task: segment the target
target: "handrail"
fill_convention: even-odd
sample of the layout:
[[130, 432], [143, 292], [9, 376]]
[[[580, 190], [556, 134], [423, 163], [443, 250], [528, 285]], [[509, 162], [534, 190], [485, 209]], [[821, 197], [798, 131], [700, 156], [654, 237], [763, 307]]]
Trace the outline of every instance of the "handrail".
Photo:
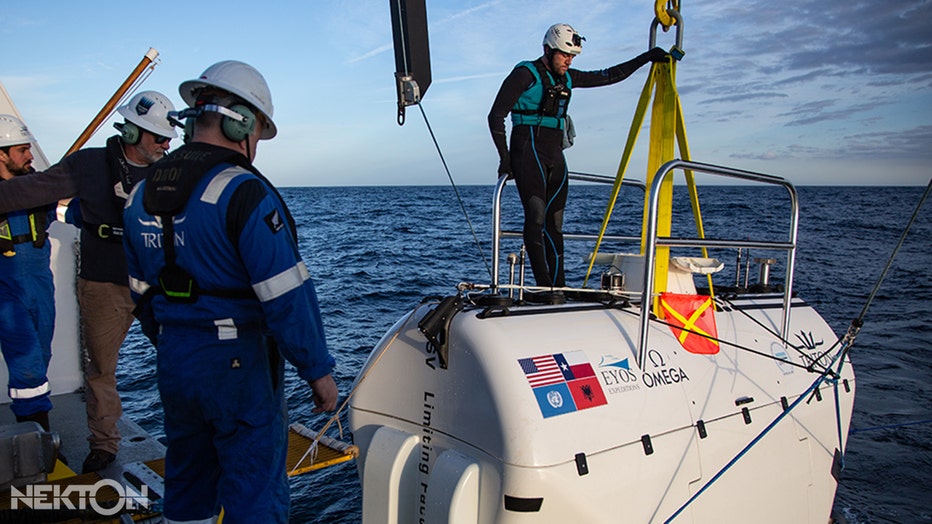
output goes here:
[[[780, 335], [785, 341], [789, 328], [799, 213], [797, 194], [794, 185], [781, 177], [698, 162], [679, 160], [672, 160], [662, 165], [653, 180], [648, 197], [643, 288], [641, 292], [640, 305], [641, 309], [639, 331], [638, 364], [642, 366], [647, 349], [649, 325], [654, 282], [656, 250], [658, 246], [677, 247], [735, 248], [749, 248], [787, 251], [786, 272], [784, 286], [783, 315]], [[657, 235], [660, 193], [663, 180], [678, 169], [751, 182], [782, 186], [788, 191], [790, 202], [790, 217], [788, 237], [785, 241], [770, 241], [731, 239], [690, 238]], [[500, 291], [499, 276], [502, 237], [521, 237], [521, 231], [501, 230], [501, 203], [507, 176], [501, 176], [498, 181], [493, 195], [492, 227], [492, 282], [489, 288], [493, 294]], [[590, 182], [612, 184], [615, 177], [575, 172], [570, 172], [569, 179]], [[595, 239], [597, 235], [579, 234], [564, 234], [564, 239]], [[616, 241], [640, 241], [640, 237], [616, 236], [602, 237]], [[623, 185], [635, 186], [646, 190], [644, 183], [636, 180], [624, 180]]]
[[[790, 182], [780, 177], [697, 162], [675, 159], [662, 165], [653, 179], [649, 196], [646, 228], [646, 246], [639, 332], [638, 365], [642, 365], [647, 348], [651, 305], [653, 293], [656, 251], [657, 245], [672, 246], [753, 247], [787, 251], [787, 267], [784, 285], [783, 316], [780, 336], [785, 340], [789, 327], [793, 277], [794, 273], [799, 210], [796, 190]], [[791, 211], [789, 230], [789, 237], [786, 242], [738, 241], [718, 241], [706, 239], [682, 239], [658, 236], [657, 227], [661, 184], [675, 169], [679, 169], [753, 182], [783, 186], [789, 192]]]
[[[504, 175], [499, 178], [493, 195], [492, 212], [492, 272], [490, 289], [492, 293], [497, 293], [499, 289], [499, 282], [500, 246], [502, 237], [519, 237], [523, 235], [521, 231], [501, 230], [501, 206], [502, 196], [508, 177]], [[567, 173], [569, 179], [596, 183], [613, 184], [616, 178], [603, 175], [571, 171]], [[597, 235], [564, 233], [564, 239], [587, 240], [597, 239]], [[603, 238], [618, 241], [639, 241], [641, 237], [613, 236], [607, 236]], [[646, 187], [643, 182], [636, 180], [623, 180], [622, 185], [638, 187], [646, 191]]]

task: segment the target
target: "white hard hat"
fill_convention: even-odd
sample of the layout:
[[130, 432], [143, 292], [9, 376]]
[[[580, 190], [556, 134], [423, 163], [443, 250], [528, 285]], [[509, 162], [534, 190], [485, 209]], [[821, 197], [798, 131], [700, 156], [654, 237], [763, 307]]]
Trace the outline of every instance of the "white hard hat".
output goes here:
[[273, 107], [269, 88], [263, 76], [253, 67], [242, 62], [231, 60], [216, 63], [207, 68], [198, 79], [183, 82], [179, 88], [180, 95], [189, 106], [194, 106], [197, 99], [197, 93], [200, 89], [210, 86], [219, 88], [237, 96], [263, 113], [268, 125], [260, 134], [260, 139], [271, 139], [277, 134], [277, 129], [272, 119], [273, 115]]
[[547, 31], [543, 41], [543, 45], [573, 55], [579, 55], [582, 50], [582, 42], [586, 39], [580, 36], [574, 28], [567, 24], [563, 23], [559, 23], [551, 26]]
[[34, 142], [34, 138], [24, 123], [14, 116], [7, 114], [2, 114], [0, 117], [0, 147], [5, 147], [26, 144]]
[[174, 106], [167, 97], [155, 91], [142, 91], [133, 96], [126, 105], [120, 107], [116, 110], [126, 120], [147, 131], [159, 136], [172, 137], [177, 137], [177, 133], [174, 127], [176, 122], [169, 117], [169, 112], [175, 111]]

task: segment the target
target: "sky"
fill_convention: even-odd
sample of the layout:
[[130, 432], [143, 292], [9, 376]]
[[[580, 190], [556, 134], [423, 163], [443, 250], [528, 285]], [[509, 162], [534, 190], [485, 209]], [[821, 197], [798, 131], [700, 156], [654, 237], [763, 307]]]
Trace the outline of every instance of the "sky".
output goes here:
[[[255, 165], [278, 186], [445, 185], [450, 183], [429, 131], [433, 131], [455, 184], [493, 184], [499, 162], [488, 131], [487, 114], [502, 80], [519, 61], [539, 57], [544, 32], [552, 23], [569, 22], [587, 39], [572, 67], [592, 71], [624, 62], [647, 50], [653, 0], [577, 0], [565, 3], [524, 0], [427, 0], [432, 80], [420, 107], [408, 107], [405, 126], [397, 125], [389, 0], [315, 0], [234, 4], [213, 0], [147, 3], [41, 0], [33, 2], [6, 2], [0, 16], [0, 37], [4, 43], [0, 78], [50, 161], [59, 159], [151, 47], [159, 52], [158, 64], [141, 88], [163, 92], [181, 109], [177, 86], [219, 60], [236, 59], [253, 65], [264, 75], [272, 91], [278, 137], [260, 143]], [[684, 60], [677, 65], [677, 83], [692, 159], [785, 177], [797, 185], [927, 185], [932, 172], [932, 0], [855, 0], [831, 3], [803, 0], [682, 0]], [[565, 153], [571, 170], [615, 175], [649, 65], [617, 85], [574, 90], [570, 109], [577, 131], [576, 144]], [[647, 132], [642, 130], [626, 178], [646, 179]], [[114, 132], [112, 117], [87, 145], [99, 146]], [[669, 49], [676, 33], [657, 33], [657, 45]]]

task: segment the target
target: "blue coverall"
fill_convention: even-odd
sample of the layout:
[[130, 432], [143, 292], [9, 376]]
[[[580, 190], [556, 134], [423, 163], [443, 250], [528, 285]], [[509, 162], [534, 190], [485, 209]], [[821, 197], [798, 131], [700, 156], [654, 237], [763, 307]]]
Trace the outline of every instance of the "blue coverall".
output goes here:
[[[287, 417], [283, 389], [283, 362], [279, 352], [296, 367], [301, 379], [314, 380], [330, 373], [335, 363], [327, 349], [315, 289], [286, 222], [282, 201], [254, 174], [232, 164], [219, 164], [202, 177], [189, 196], [186, 207], [173, 221], [177, 264], [189, 272], [201, 290], [254, 290], [252, 299], [202, 295], [192, 303], [170, 302], [163, 293], [154, 295], [140, 320], [146, 334], [157, 341], [158, 383], [165, 414], [167, 445], [164, 517], [172, 521], [208, 519], [224, 508], [224, 522], [287, 522], [290, 497], [285, 468]], [[148, 180], [138, 184], [128, 199], [124, 215], [124, 239], [133, 297], [138, 303], [150, 287], [158, 284], [158, 275], [166, 264], [161, 221], [146, 212], [142, 200]], [[176, 150], [173, 155], [213, 147], [195, 143]], [[270, 335], [278, 349], [270, 348]]]
[[[47, 372], [51, 357], [51, 344], [55, 320], [54, 286], [50, 265], [50, 244], [46, 239], [41, 247], [36, 247], [30, 240], [15, 244], [13, 251], [0, 254], [0, 347], [9, 372], [9, 393], [12, 400], [11, 409], [18, 418], [49, 411], [52, 407]], [[6, 216], [10, 237], [31, 236], [29, 212], [18, 211]], [[54, 219], [54, 207], [38, 213], [46, 213], [46, 225]], [[45, 235], [44, 227], [37, 235]]]

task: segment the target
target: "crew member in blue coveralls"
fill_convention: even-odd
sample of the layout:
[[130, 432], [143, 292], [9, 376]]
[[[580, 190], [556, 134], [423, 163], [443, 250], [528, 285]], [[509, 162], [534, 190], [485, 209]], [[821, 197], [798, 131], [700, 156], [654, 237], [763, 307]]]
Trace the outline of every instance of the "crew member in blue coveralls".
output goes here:
[[[9, 395], [12, 401], [11, 408], [18, 422], [33, 421], [49, 431], [49, 412], [52, 408], [47, 372], [51, 356], [51, 347], [55, 318], [53, 278], [50, 267], [50, 244], [47, 239], [46, 226], [55, 218], [55, 205], [48, 205], [0, 214], [0, 347], [9, 372]], [[33, 138], [27, 127], [16, 117], [9, 115], [0, 115], [0, 186], [15, 177], [27, 176], [33, 171], [31, 147]]]
[[[661, 48], [654, 48], [628, 61], [603, 70], [585, 71], [570, 68], [574, 57], [580, 54], [583, 38], [570, 25], [560, 23], [550, 27], [543, 38], [543, 56], [536, 60], [520, 62], [506, 78], [500, 88], [488, 116], [489, 128], [500, 159], [498, 174], [513, 176], [524, 208], [524, 241], [537, 286], [552, 288], [565, 286], [562, 222], [567, 195], [568, 172], [563, 151], [569, 144], [564, 142], [569, 121], [567, 111], [572, 89], [609, 85], [622, 81], [648, 62], [666, 60], [669, 55]], [[509, 152], [504, 121], [510, 111], [513, 118]], [[559, 293], [544, 293], [544, 301], [559, 301]]]
[[159, 389], [164, 409], [167, 444], [164, 516], [167, 522], [207, 522], [224, 509], [224, 523], [287, 522], [290, 499], [285, 466], [287, 446], [286, 409], [283, 387], [283, 355], [311, 387], [317, 412], [335, 410], [339, 390], [330, 374], [335, 364], [328, 351], [314, 285], [298, 251], [293, 220], [277, 190], [252, 165], [258, 141], [276, 136], [270, 90], [260, 72], [239, 61], [223, 61], [208, 67], [200, 77], [180, 84], [180, 95], [190, 107], [179, 114], [192, 141], [167, 156], [131, 194], [125, 210], [125, 242], [132, 291], [144, 332], [157, 346]]
[[101, 470], [115, 459], [121, 440], [118, 421], [122, 415], [122, 406], [116, 383], [116, 370], [120, 348], [134, 319], [122, 241], [122, 214], [125, 200], [135, 184], [145, 178], [147, 168], [166, 154], [172, 138], [176, 137], [175, 124], [167, 115], [175, 109], [167, 97], [155, 91], [143, 91], [134, 95], [127, 104], [116, 109], [125, 122], [113, 124], [120, 133], [107, 139], [106, 147], [81, 149], [46, 171], [18, 178], [0, 186], [0, 213], [54, 203], [67, 198], [76, 197], [68, 211], [77, 209], [81, 230], [80, 273], [77, 286], [82, 338], [88, 357], [85, 367], [85, 388], [89, 452], [82, 465], [83, 474]]

